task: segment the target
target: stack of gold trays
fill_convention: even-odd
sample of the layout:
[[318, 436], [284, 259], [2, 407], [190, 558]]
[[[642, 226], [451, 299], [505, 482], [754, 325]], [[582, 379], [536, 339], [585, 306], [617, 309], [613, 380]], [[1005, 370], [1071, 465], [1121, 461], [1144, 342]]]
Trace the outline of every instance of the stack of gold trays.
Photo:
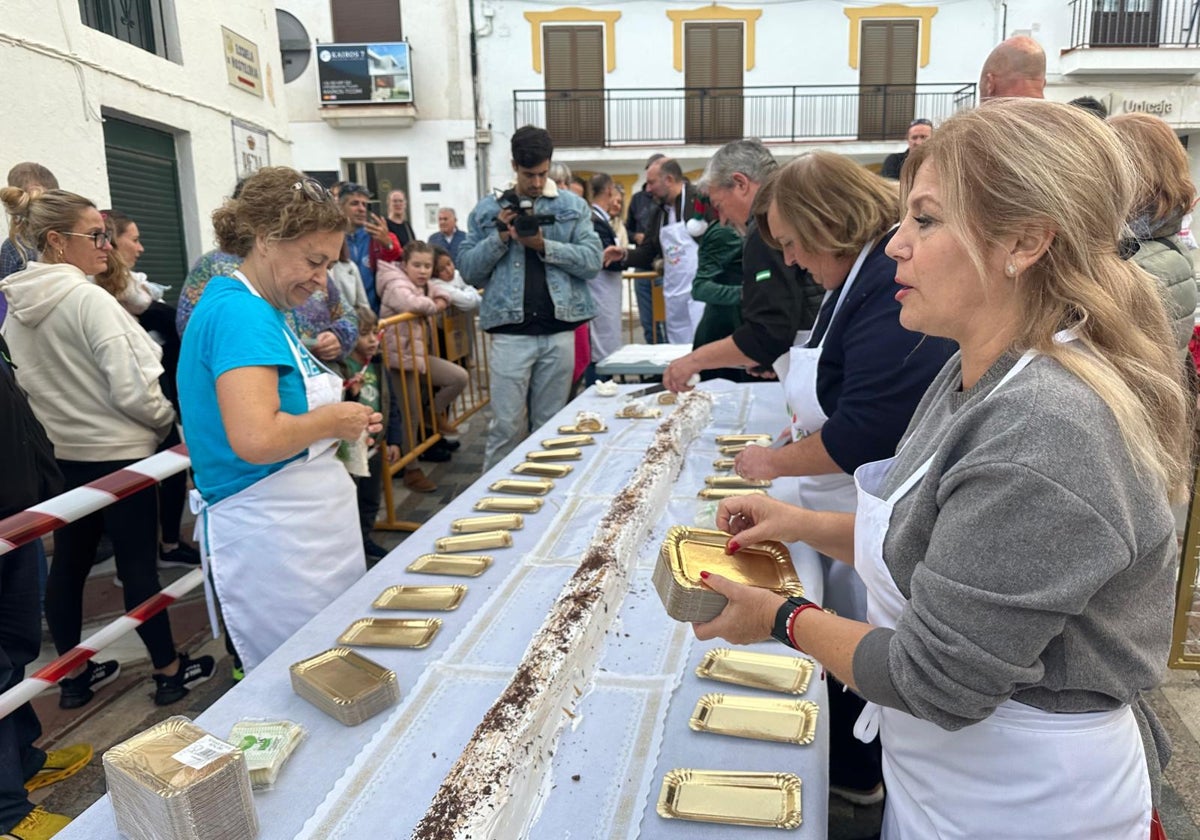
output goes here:
[[802, 596], [804, 591], [786, 547], [779, 543], [767, 542], [745, 546], [732, 556], [724, 552], [731, 535], [722, 532], [674, 525], [669, 531], [661, 549], [659, 559], [652, 577], [654, 585], [669, 615], [679, 621], [696, 622], [708, 621], [720, 614], [728, 601], [725, 597], [702, 585], [700, 573], [704, 571], [719, 574], [734, 581], [764, 588], [789, 596]]
[[819, 706], [812, 701], [712, 693], [700, 697], [689, 721], [691, 730], [754, 739], [804, 745], [811, 743], [815, 738]]
[[657, 805], [657, 813], [664, 818], [793, 830], [801, 824], [801, 779], [790, 773], [746, 772], [675, 769], [665, 775]]
[[242, 751], [202, 730], [183, 716], [173, 716], [105, 752], [103, 759], [106, 780], [119, 833], [132, 840], [251, 840], [258, 835], [259, 827], [246, 760]]
[[456, 534], [473, 533], [502, 529], [507, 530], [519, 530], [523, 528], [524, 518], [520, 513], [506, 513], [486, 516], [459, 518], [451, 522], [451, 531]]
[[372, 604], [373, 608], [383, 610], [414, 610], [447, 611], [457, 609], [466, 595], [467, 587], [463, 585], [426, 586], [397, 585], [386, 588]]
[[400, 693], [395, 673], [345, 647], [334, 648], [292, 665], [290, 671], [293, 690], [301, 697], [346, 726], [356, 726], [399, 701]]
[[367, 617], [353, 622], [337, 640], [339, 645], [390, 647], [421, 649], [428, 646], [441, 628], [442, 622], [439, 618], [402, 619]]
[[476, 511], [534, 513], [540, 511], [545, 501], [539, 498], [489, 497], [484, 497], [474, 505]]
[[543, 479], [503, 479], [495, 482], [488, 487], [491, 492], [520, 494], [524, 495], [543, 496], [550, 492], [555, 486], [553, 480]]
[[796, 656], [760, 653], [741, 649], [716, 648], [708, 650], [695, 672], [698, 677], [754, 688], [796, 695], [804, 694], [807, 690], [815, 667], [811, 659]]
[[229, 742], [237, 746], [245, 756], [253, 789], [267, 789], [273, 786], [284, 764], [306, 733], [302, 726], [290, 721], [240, 720], [232, 727]]
[[591, 434], [583, 433], [578, 433], [549, 438], [542, 441], [542, 445], [543, 449], [566, 449], [595, 444], [595, 439]]

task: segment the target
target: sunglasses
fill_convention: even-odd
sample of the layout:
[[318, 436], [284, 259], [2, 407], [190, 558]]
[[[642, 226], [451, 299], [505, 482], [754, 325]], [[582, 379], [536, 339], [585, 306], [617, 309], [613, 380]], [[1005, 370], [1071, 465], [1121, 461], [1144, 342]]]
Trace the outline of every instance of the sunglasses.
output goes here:
[[295, 191], [300, 191], [311, 200], [318, 202], [328, 202], [334, 200], [332, 195], [325, 186], [313, 178], [304, 178], [299, 182], [295, 183], [292, 188]]
[[931, 120], [924, 118], [919, 118], [912, 121], [909, 127], [922, 126], [927, 126], [932, 127], [933, 124]]
[[106, 246], [112, 244], [112, 239], [106, 231], [99, 231], [94, 233], [61, 232], [62, 235], [87, 238], [92, 239], [95, 249], [102, 249]]

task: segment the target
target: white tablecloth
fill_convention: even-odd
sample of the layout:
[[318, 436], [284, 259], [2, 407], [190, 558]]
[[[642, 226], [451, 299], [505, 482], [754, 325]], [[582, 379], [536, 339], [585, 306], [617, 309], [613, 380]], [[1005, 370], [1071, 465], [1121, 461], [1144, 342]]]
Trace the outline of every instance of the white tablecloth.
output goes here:
[[[273, 790], [255, 793], [264, 838], [407, 838], [478, 722], [505, 685], [608, 505], [639, 463], [658, 421], [612, 419], [621, 398], [602, 398], [589, 390], [407, 540], [201, 716], [196, 723], [221, 738], [241, 718], [288, 718], [306, 727], [311, 735], [292, 757]], [[628, 594], [610, 631], [592, 687], [554, 753], [548, 794], [527, 836], [541, 838], [711, 838], [732, 836], [730, 827], [659, 818], [655, 809], [663, 774], [674, 768], [789, 771], [801, 776], [803, 824], [792, 836], [808, 839], [826, 837], [828, 729], [825, 682], [815, 676], [805, 697], [821, 705], [816, 741], [807, 746], [792, 746], [692, 732], [687, 723], [698, 698], [709, 692], [760, 694], [754, 690], [700, 679], [693, 673], [705, 650], [725, 644], [697, 642], [689, 629], [667, 617], [649, 579], [666, 528], [674, 524], [703, 524], [715, 506], [695, 499], [717, 454], [714, 435], [738, 431], [777, 432], [784, 422], [781, 390], [776, 382], [746, 386], [714, 381], [703, 386], [718, 393], [711, 425], [690, 448], [668, 509], [641, 550]], [[470, 588], [458, 610], [437, 614], [445, 624], [426, 650], [359, 649], [368, 657], [397, 672], [402, 694], [399, 705], [354, 728], [345, 727], [293, 694], [287, 666], [330, 647], [353, 620], [376, 614], [369, 605], [387, 585], [461, 583]], [[469, 514], [487, 487], [581, 410], [598, 411], [610, 424], [567, 478], [559, 480], [541, 512], [528, 515], [511, 548], [489, 551], [496, 563], [478, 579], [460, 579], [408, 573], [407, 565], [449, 531], [449, 520]], [[63, 840], [117, 838], [109, 801], [105, 796], [59, 835]], [[810, 598], [822, 600], [820, 568], [798, 568]], [[763, 643], [762, 651], [783, 652], [776, 643]], [[754, 834], [755, 829], [736, 829], [737, 836]]]

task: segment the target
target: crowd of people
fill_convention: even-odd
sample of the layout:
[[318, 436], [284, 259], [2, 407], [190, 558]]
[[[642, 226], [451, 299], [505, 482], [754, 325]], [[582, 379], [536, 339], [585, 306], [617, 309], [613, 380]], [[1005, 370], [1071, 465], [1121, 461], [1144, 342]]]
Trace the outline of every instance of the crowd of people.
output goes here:
[[[385, 465], [417, 451], [430, 428], [444, 433], [420, 458], [445, 462], [455, 451], [453, 405], [468, 383], [468, 370], [435, 352], [436, 316], [475, 311], [489, 342], [487, 470], [555, 414], [621, 343], [623, 269], [660, 274], [666, 323], [652, 318], [653, 280], [636, 284], [643, 339], [692, 345], [663, 375], [670, 391], [690, 391], [697, 377], [780, 381], [781, 440], [739, 453], [733, 468], [745, 480], [797, 477], [795, 495], [729, 498], [717, 513], [732, 553], [748, 543], [778, 539], [825, 570], [822, 605], [702, 574], [729, 606], [695, 633], [740, 644], [773, 637], [830, 670], [831, 791], [860, 805], [885, 800], [884, 837], [1050, 836], [1162, 837], [1154, 810], [1169, 745], [1142, 694], [1162, 681], [1178, 552], [1171, 506], [1187, 493], [1197, 375], [1188, 351], [1197, 299], [1191, 256], [1179, 236], [1196, 199], [1186, 153], [1168, 124], [1143, 113], [1108, 117], [1097, 102], [1044, 103], [1045, 57], [1029, 37], [1004, 41], [983, 65], [979, 106], [936, 125], [919, 117], [878, 174], [835, 152], [807, 152], [781, 165], [757, 139], [723, 145], [693, 185], [676, 159], [657, 153], [646, 162], [644, 187], [630, 198], [609, 174], [576, 175], [556, 160], [549, 132], [524, 126], [511, 137], [513, 184], [481, 199], [460, 231], [454, 210], [442, 207], [428, 242], [417, 238], [402, 190], [386, 195], [387, 217], [372, 213], [370, 191], [355, 182], [327, 186], [286, 166], [251, 174], [212, 215], [217, 247], [196, 262], [171, 308], [161, 281], [134, 270], [143, 249], [136, 220], [62, 188], [43, 165], [18, 164], [1, 191], [11, 234], [0, 250], [0, 385], [6, 461], [16, 468], [0, 499], [2, 517], [186, 440], [191, 458], [198, 551], [180, 538], [187, 475], [136, 493], [56, 531], [49, 573], [38, 542], [7, 554], [0, 569], [0, 689], [16, 684], [38, 653], [42, 612], [60, 654], [80, 642], [84, 587], [103, 533], [109, 536], [128, 608], [158, 592], [160, 566], [204, 564], [214, 626], [222, 624], [238, 675], [252, 669], [386, 553], [372, 541]], [[31, 808], [25, 789], [65, 777], [91, 758], [86, 746], [42, 753], [37, 719], [28, 705], [0, 722], [0, 829], [59, 818]], [[137, 628], [151, 660], [156, 704], [173, 704], [213, 673], [214, 659], [177, 650], [166, 610]], [[79, 708], [120, 674], [118, 662], [89, 660], [60, 682], [60, 705]], [[415, 462], [406, 465], [402, 484], [421, 493], [437, 489]], [[381, 320], [415, 314], [385, 338]]]

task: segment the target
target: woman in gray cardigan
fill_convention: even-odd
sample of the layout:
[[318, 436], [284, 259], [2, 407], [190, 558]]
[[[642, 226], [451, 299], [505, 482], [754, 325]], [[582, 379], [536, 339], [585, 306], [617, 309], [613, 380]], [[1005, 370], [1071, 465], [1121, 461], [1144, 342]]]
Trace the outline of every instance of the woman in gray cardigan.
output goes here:
[[698, 636], [747, 643], [771, 636], [814, 657], [869, 702], [856, 727], [860, 737], [881, 736], [888, 796], [882, 837], [965, 838], [1103, 837], [1107, 840], [1144, 840], [1152, 834], [1153, 799], [1168, 747], [1142, 695], [1161, 681], [1169, 647], [1177, 551], [1169, 500], [1183, 496], [1190, 467], [1186, 398], [1167, 318], [1155, 285], [1117, 250], [1133, 199], [1134, 172], [1113, 130], [1076, 108], [1040, 100], [1008, 99], [954, 117], [913, 155], [903, 185], [907, 212], [887, 251], [896, 261], [902, 324], [915, 331], [955, 339], [961, 348], [927, 391], [896, 457], [859, 467], [857, 514], [802, 510], [762, 496], [725, 500], [718, 524], [733, 534], [729, 549], [764, 539], [805, 540], [827, 555], [852, 563], [869, 591], [868, 621], [858, 622], [706, 573], [707, 584], [730, 600], [720, 617], [695, 627]]

